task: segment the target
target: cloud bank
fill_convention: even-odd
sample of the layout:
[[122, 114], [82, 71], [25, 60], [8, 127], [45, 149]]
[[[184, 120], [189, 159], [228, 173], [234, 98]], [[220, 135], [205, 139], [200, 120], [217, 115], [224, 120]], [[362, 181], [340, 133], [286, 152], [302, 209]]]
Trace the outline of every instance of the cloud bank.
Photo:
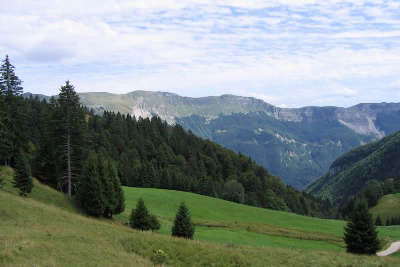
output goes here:
[[116, 0], [87, 1], [22, 1], [17, 0], [0, 5], [0, 56], [8, 54], [17, 69], [17, 73], [24, 81], [25, 90], [37, 93], [56, 94], [60, 85], [69, 78], [79, 91], [103, 91], [123, 93], [135, 90], [151, 90], [168, 91], [187, 96], [219, 95], [226, 93], [259, 97], [275, 105], [293, 107], [309, 105], [330, 105], [347, 106], [362, 102], [400, 101], [399, 87], [400, 51], [400, 1], [362, 0], [351, 1], [281, 0], [266, 1], [220, 0], [187, 0], [183, 1], [171, 0], [120, 1]]

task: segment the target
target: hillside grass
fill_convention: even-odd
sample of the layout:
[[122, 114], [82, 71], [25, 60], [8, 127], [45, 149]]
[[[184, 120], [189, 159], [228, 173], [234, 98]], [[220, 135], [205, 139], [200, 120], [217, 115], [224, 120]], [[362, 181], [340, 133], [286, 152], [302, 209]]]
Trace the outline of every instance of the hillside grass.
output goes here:
[[[117, 220], [98, 219], [85, 216], [76, 209], [73, 203], [62, 194], [48, 187], [36, 182], [32, 194], [26, 198], [18, 196], [9, 179], [6, 184], [0, 191], [0, 266], [150, 266], [154, 266], [155, 252], [160, 249], [165, 252], [165, 264], [171, 266], [348, 266], [400, 266], [400, 257], [357, 256], [338, 251], [330, 251], [278, 248], [271, 247], [261, 248], [228, 244], [224, 245], [207, 242], [192, 241], [175, 238], [157, 233], [136, 231], [123, 225]], [[12, 175], [12, 170], [0, 167], [0, 175], [6, 173]]]
[[379, 200], [378, 204], [370, 209], [370, 212], [374, 215], [375, 219], [379, 214], [384, 224], [388, 218], [396, 217], [400, 217], [400, 193], [396, 193], [398, 194], [391, 194], [385, 195]]
[[[335, 250], [344, 251], [343, 233], [346, 221], [322, 219], [298, 215], [293, 213], [264, 209], [235, 203], [223, 200], [186, 192], [159, 189], [124, 187], [126, 202], [126, 210], [120, 217], [124, 220], [128, 219], [131, 209], [135, 207], [139, 198], [143, 198], [149, 211], [160, 218], [162, 226], [159, 232], [165, 234], [170, 234], [173, 220], [180, 203], [184, 201], [191, 211], [192, 219], [196, 225], [195, 239], [202, 241], [209, 241], [226, 244], [276, 247], [326, 250]], [[400, 240], [400, 228], [394, 227], [379, 227], [378, 230], [383, 246], [393, 241]]]

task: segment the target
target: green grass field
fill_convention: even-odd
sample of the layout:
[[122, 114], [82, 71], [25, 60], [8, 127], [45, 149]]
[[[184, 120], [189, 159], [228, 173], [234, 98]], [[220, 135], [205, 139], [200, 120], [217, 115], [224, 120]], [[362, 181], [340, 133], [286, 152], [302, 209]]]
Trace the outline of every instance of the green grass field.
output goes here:
[[[68, 198], [52, 189], [37, 182], [31, 195], [27, 198], [20, 197], [12, 186], [8, 177], [7, 183], [0, 191], [0, 266], [154, 266], [156, 251], [160, 249], [165, 252], [165, 264], [173, 266], [333, 266], [400, 266], [400, 257], [391, 257], [357, 256], [323, 247], [311, 250], [306, 247], [308, 243], [303, 243], [304, 249], [299, 247], [302, 241], [310, 241], [289, 237], [299, 243], [290, 247], [284, 235], [266, 235], [271, 245], [260, 247], [238, 245], [241, 238], [250, 241], [248, 233], [255, 235], [254, 242], [264, 242], [256, 233], [242, 228], [247, 226], [256, 227], [251, 224], [252, 217], [240, 219], [239, 214], [231, 214], [237, 220], [238, 228], [220, 227], [198, 227], [198, 233], [215, 242], [184, 240], [157, 233], [135, 231], [123, 225], [119, 219], [110, 220], [91, 218], [81, 213]], [[175, 212], [175, 204], [171, 204], [171, 211], [160, 212], [164, 233], [169, 231], [168, 222]], [[12, 176], [12, 169], [0, 167], [0, 175]], [[215, 222], [209, 219], [210, 214], [203, 214], [202, 222]], [[303, 234], [299, 229], [292, 230], [287, 228], [292, 235]], [[158, 215], [149, 200], [145, 200], [152, 212]], [[136, 201], [129, 193], [127, 206]], [[221, 212], [219, 219], [229, 218], [229, 214]], [[283, 223], [277, 228], [266, 226], [267, 230], [287, 227]], [[192, 208], [195, 221], [201, 221], [196, 219], [196, 212]], [[225, 244], [219, 244], [223, 238], [227, 239]], [[221, 228], [222, 232], [212, 232]], [[230, 236], [230, 230], [236, 233]], [[162, 202], [170, 202], [169, 198]], [[301, 227], [307, 229], [306, 224]], [[229, 213], [234, 211], [228, 208]], [[285, 217], [283, 212], [280, 216]], [[191, 202], [187, 201], [189, 207]]]
[[[159, 233], [170, 234], [172, 223], [180, 202], [184, 201], [191, 211], [192, 219], [196, 225], [195, 239], [228, 244], [292, 248], [331, 250], [345, 250], [342, 238], [346, 221], [321, 219], [298, 215], [291, 213], [258, 208], [191, 193], [170, 190], [124, 187], [126, 202], [126, 210], [124, 214], [120, 215], [122, 219], [127, 220], [130, 210], [135, 207], [138, 199], [143, 198], [149, 210], [160, 218], [163, 223]], [[378, 231], [384, 244], [396, 240], [400, 240], [400, 228], [392, 226], [393, 227], [379, 227]]]
[[385, 195], [381, 198], [376, 206], [370, 209], [370, 211], [374, 216], [375, 217], [380, 216], [383, 222], [385, 222], [389, 218], [396, 217], [400, 217], [400, 193], [396, 193], [398, 194], [391, 194]]

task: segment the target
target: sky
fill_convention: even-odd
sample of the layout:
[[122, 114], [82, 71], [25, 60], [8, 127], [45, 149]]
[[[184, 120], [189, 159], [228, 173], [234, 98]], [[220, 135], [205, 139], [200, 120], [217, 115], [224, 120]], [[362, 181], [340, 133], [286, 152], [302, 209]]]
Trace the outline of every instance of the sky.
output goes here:
[[364, 102], [400, 102], [400, 1], [368, 0], [341, 1], [329, 0], [137, 0], [128, 1], [110, 0], [38, 0], [32, 1], [0, 0], [0, 59], [8, 54], [18, 76], [23, 81], [24, 91], [49, 95], [57, 94], [60, 86], [69, 79], [78, 92], [97, 92], [126, 93], [136, 90], [165, 91], [193, 97], [227, 94], [256, 97], [281, 107], [322, 106], [349, 106]]

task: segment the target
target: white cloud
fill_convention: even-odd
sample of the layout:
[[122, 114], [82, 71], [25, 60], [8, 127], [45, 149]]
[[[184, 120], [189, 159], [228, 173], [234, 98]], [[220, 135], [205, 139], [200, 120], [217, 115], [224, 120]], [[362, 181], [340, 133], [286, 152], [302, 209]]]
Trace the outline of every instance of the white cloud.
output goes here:
[[[400, 32], [398, 27], [400, 21], [395, 8], [399, 1], [351, 1], [352, 5], [345, 1], [287, 0], [262, 1], [226, 0], [189, 0], [185, 1], [171, 0], [160, 1], [152, 0], [124, 1], [120, 0], [88, 1], [28, 1], [14, 0], [0, 7], [0, 54], [9, 53], [25, 83], [25, 90], [55, 93], [56, 88], [67, 78], [77, 82], [77, 89], [83, 91], [108, 91], [125, 92], [135, 89], [172, 91], [186, 95], [200, 95], [228, 93], [256, 96], [276, 105], [298, 106], [316, 103], [316, 99], [335, 101], [343, 101], [340, 97], [346, 96], [352, 99], [367, 97], [369, 85], [378, 84], [383, 88], [397, 80], [400, 58]], [[385, 88], [382, 93], [370, 94], [380, 101], [390, 95]], [[364, 15], [373, 16], [372, 20]]]

